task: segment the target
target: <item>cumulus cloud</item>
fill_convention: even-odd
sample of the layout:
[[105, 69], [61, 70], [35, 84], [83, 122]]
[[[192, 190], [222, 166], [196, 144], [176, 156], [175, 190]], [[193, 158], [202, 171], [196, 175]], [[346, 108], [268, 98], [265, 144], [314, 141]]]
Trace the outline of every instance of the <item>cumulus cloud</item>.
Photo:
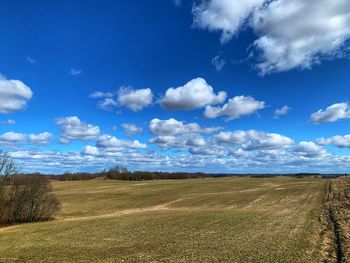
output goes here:
[[[45, 151], [37, 149], [33, 150], [29, 150], [13, 151], [9, 152], [10, 156], [15, 159], [17, 164], [22, 168], [24, 172], [60, 173], [67, 171], [75, 172], [88, 171], [98, 172], [111, 167], [111, 166], [124, 164], [127, 165], [130, 170], [159, 170], [159, 167], [167, 167], [170, 171], [173, 167], [181, 165], [189, 167], [190, 163], [194, 163], [196, 161], [189, 162], [189, 159], [182, 158], [173, 158], [153, 153], [124, 152], [106, 152], [93, 146], [86, 146], [82, 152], [70, 151], [66, 153], [55, 151]], [[187, 170], [191, 168], [183, 168]], [[180, 165], [176, 164], [177, 161]]]
[[337, 103], [330, 106], [325, 109], [325, 110], [321, 109], [311, 115], [311, 123], [316, 124], [320, 124], [332, 122], [345, 119], [350, 119], [350, 108], [348, 103], [344, 102], [340, 103]]
[[100, 152], [98, 148], [94, 146], [92, 146], [88, 145], [84, 147], [83, 154], [85, 155], [89, 155], [96, 156], [100, 154]]
[[187, 171], [216, 173], [222, 171], [236, 173], [259, 172], [264, 172], [268, 173], [272, 171], [279, 172], [303, 172], [308, 171], [315, 172], [320, 171], [333, 173], [338, 172], [346, 172], [350, 168], [348, 156], [334, 156], [334, 155], [311, 157], [307, 157], [292, 151], [273, 150], [267, 151], [245, 152], [240, 155], [236, 154], [227, 154], [227, 152], [211, 147], [194, 147], [190, 149], [191, 154], [178, 151], [176, 155], [170, 155], [165, 152], [159, 154], [142, 152], [102, 152], [96, 151], [95, 147], [86, 151], [90, 154], [84, 154], [84, 149], [81, 153], [72, 151], [65, 153], [50, 151], [34, 150], [14, 151], [8, 152], [11, 156], [25, 172], [32, 172], [36, 171], [48, 173], [61, 173], [65, 171], [100, 171], [108, 168], [114, 165], [125, 165], [132, 170], [167, 171]]
[[146, 88], [148, 89], [132, 89], [128, 87], [123, 87], [119, 89], [117, 97], [117, 102], [121, 105], [126, 107], [136, 112], [141, 110], [146, 107], [152, 104], [153, 98], [153, 94], [151, 90], [152, 89]]
[[279, 0], [277, 1], [272, 1], [267, 7], [256, 12], [252, 24], [259, 37], [254, 44], [261, 56], [261, 61], [257, 66], [263, 74], [289, 70], [295, 68], [305, 69], [319, 63], [322, 59], [335, 57], [341, 53], [346, 40], [350, 37], [350, 2], [346, 0], [311, 0], [307, 1], [301, 0]]
[[96, 156], [100, 154], [100, 153], [97, 147], [88, 145], [84, 147], [83, 154], [85, 155], [89, 155]]
[[275, 110], [274, 114], [274, 118], [277, 119], [282, 116], [287, 114], [291, 109], [289, 106], [286, 105], [282, 107], [283, 108], [277, 109]]
[[85, 123], [80, 120], [77, 116], [72, 116], [68, 117], [62, 118], [57, 119], [56, 124], [60, 126], [61, 128], [61, 135], [60, 142], [64, 144], [68, 143], [72, 140], [89, 140], [94, 139], [100, 134], [100, 130], [99, 127], [94, 125]]
[[36, 134], [30, 133], [32, 134], [28, 134], [13, 132], [7, 132], [1, 135], [0, 136], [0, 144], [7, 145], [20, 145], [24, 144], [43, 145], [48, 145], [53, 138], [53, 136], [51, 133], [47, 132]]
[[150, 138], [149, 142], [157, 145], [163, 148], [179, 147], [180, 148], [191, 147], [206, 146], [206, 140], [200, 135], [207, 135], [217, 131], [221, 128], [217, 127], [202, 127], [196, 123], [184, 123], [175, 119], [171, 118], [167, 120], [161, 120], [156, 118], [152, 120], [149, 125], [149, 129], [150, 133], [157, 135], [155, 138]]
[[252, 115], [250, 114], [256, 113], [260, 110], [265, 108], [265, 102], [261, 101], [258, 101], [251, 97], [241, 96], [237, 96], [229, 100], [227, 103], [221, 107], [217, 106], [212, 106], [208, 105], [205, 109], [204, 116], [209, 119], [218, 118], [216, 117], [225, 116], [227, 121], [228, 121], [240, 118], [243, 116]]
[[198, 135], [192, 135], [188, 137], [187, 136], [185, 144], [188, 146], [205, 146], [207, 144], [205, 139], [202, 136]]
[[305, 157], [309, 157], [309, 158], [313, 157], [314, 158], [316, 157], [320, 157], [328, 155], [328, 152], [319, 145], [315, 144], [314, 142], [310, 142], [302, 141], [294, 148], [295, 152]]
[[206, 145], [206, 141], [201, 135], [195, 134], [185, 134], [181, 135], [160, 135], [156, 137], [149, 140], [150, 143], [156, 144], [161, 147], [164, 148], [169, 148], [176, 147], [180, 148], [189, 147], [195, 147], [204, 146]]
[[204, 146], [198, 146], [196, 147], [191, 147], [189, 151], [192, 155], [210, 156], [214, 156], [218, 157], [223, 156], [227, 156], [227, 153], [224, 148], [220, 147], [213, 146], [209, 147]]
[[81, 153], [86, 156], [92, 156], [101, 158], [114, 157], [120, 157], [125, 156], [126, 159], [136, 155], [138, 150], [143, 150], [147, 148], [147, 145], [137, 140], [130, 141], [128, 140], [123, 140], [111, 135], [105, 134], [98, 137], [96, 142], [96, 146], [86, 145]]
[[48, 145], [53, 138], [53, 135], [51, 133], [47, 132], [42, 132], [44, 133], [34, 134], [29, 134], [28, 137], [29, 141], [31, 144], [40, 145]]
[[161, 120], [157, 118], [151, 120], [149, 126], [149, 130], [152, 134], [161, 135], [170, 135], [198, 133], [211, 133], [218, 130], [220, 128], [215, 127], [209, 128], [205, 128], [196, 123], [188, 123], [186, 124], [182, 122], [175, 119], [171, 118], [167, 120]]
[[215, 94], [212, 87], [207, 83], [205, 79], [201, 78], [195, 78], [184, 85], [176, 88], [169, 88], [166, 92], [164, 97], [160, 100], [160, 104], [165, 108], [169, 110], [192, 110], [204, 107], [204, 106], [222, 103], [226, 98], [226, 92], [222, 91], [217, 94]]
[[218, 134], [214, 136], [216, 143], [221, 144], [241, 144], [250, 140], [253, 138], [255, 138], [258, 132], [254, 130], [247, 131], [237, 130], [238, 131], [230, 132], [226, 131], [222, 131]]
[[316, 143], [323, 146], [324, 145], [330, 144], [335, 146], [339, 148], [350, 148], [350, 134], [342, 136], [338, 135], [337, 135], [330, 138], [324, 138], [324, 137], [316, 139]]
[[259, 134], [259, 136], [254, 140], [250, 140], [249, 142], [242, 146], [244, 150], [250, 151], [255, 150], [270, 150], [283, 148], [292, 144], [293, 144], [293, 140], [285, 136], [278, 134], [274, 133], [270, 133], [266, 134], [262, 133], [264, 134]]
[[104, 98], [104, 99], [99, 101], [97, 105], [97, 108], [107, 111], [112, 111], [116, 108], [114, 107], [118, 107], [118, 103], [112, 98]]
[[350, 35], [350, 2], [346, 0], [291, 0], [251, 0], [242, 2], [238, 0], [203, 0], [193, 8], [194, 24], [203, 29], [222, 32], [221, 41], [226, 42], [232, 38], [240, 29], [251, 26], [257, 37], [252, 46], [251, 57], [255, 57], [257, 70], [262, 74], [266, 74], [294, 69], [308, 69], [324, 60], [342, 56], [347, 52]]
[[143, 110], [146, 107], [152, 104], [153, 98], [153, 94], [150, 88], [144, 89], [133, 89], [130, 87], [122, 87], [117, 91], [115, 99], [113, 92], [107, 92], [95, 91], [89, 95], [90, 98], [99, 99], [97, 106], [97, 108], [107, 111], [114, 111], [118, 107], [124, 106], [136, 112]]
[[[169, 155], [169, 151], [155, 151], [151, 149], [146, 149], [147, 145], [137, 141], [122, 140], [109, 135], [100, 135], [95, 146], [88, 145], [83, 148], [81, 152], [71, 151], [66, 153], [55, 151], [44, 151], [39, 149], [23, 150], [12, 150], [16, 148], [9, 148], [9, 153], [25, 172], [40, 172], [61, 173], [65, 171], [100, 171], [114, 165], [125, 165], [132, 170], [192, 171], [215, 172], [223, 171], [236, 173], [259, 172], [303, 172], [307, 171], [316, 172], [347, 172], [350, 168], [350, 156], [337, 155], [326, 151], [323, 147], [312, 142], [293, 143], [283, 135], [260, 131], [249, 130], [227, 132], [226, 136], [219, 136], [222, 140], [216, 140], [216, 135], [205, 138], [203, 134], [194, 133], [171, 135], [161, 135], [155, 138], [157, 145], [177, 152]], [[7, 140], [12, 137], [14, 141], [22, 140], [20, 136], [16, 139], [12, 135], [7, 135]]]
[[262, 5], [266, 0], [247, 0], [243, 1], [235, 0], [204, 0], [194, 6], [192, 11], [193, 13], [194, 25], [198, 27], [212, 31], [221, 31], [221, 42], [224, 43], [231, 39], [240, 29], [243, 25], [246, 20], [253, 11], [256, 8]]
[[115, 95], [111, 92], [107, 92], [95, 91], [90, 94], [89, 95], [90, 98], [97, 99], [101, 99], [98, 101], [97, 108], [99, 109], [107, 111], [112, 111], [117, 107], [119, 106], [118, 102], [113, 98], [114, 96]]
[[26, 138], [26, 134], [13, 132], [7, 132], [1, 135], [0, 136], [0, 144], [10, 145], [13, 144], [24, 143], [27, 137]]
[[124, 132], [128, 137], [132, 137], [138, 134], [142, 133], [143, 129], [135, 124], [129, 123], [125, 123], [121, 125], [124, 130]]
[[7, 79], [4, 76], [0, 75], [0, 113], [4, 114], [11, 113], [21, 110], [25, 109], [29, 100], [32, 98], [33, 94], [32, 89], [19, 80]]
[[124, 106], [136, 112], [143, 110], [146, 107], [152, 104], [153, 98], [153, 94], [150, 88], [144, 89], [133, 89], [130, 87], [122, 87], [116, 92], [116, 96], [111, 92], [107, 92], [95, 91], [89, 95], [90, 98], [99, 99], [97, 106], [97, 108], [107, 111], [114, 111], [118, 107]]
[[2, 124], [5, 125], [15, 125], [16, 123], [16, 121], [12, 119], [10, 119], [2, 121]]
[[142, 143], [137, 140], [132, 141], [122, 140], [110, 135], [100, 135], [96, 143], [96, 147], [104, 149], [110, 151], [120, 151], [125, 148], [143, 149], [147, 148], [147, 145]]
[[252, 130], [244, 131], [238, 130], [233, 132], [221, 132], [214, 137], [216, 143], [220, 144], [233, 145], [240, 145], [241, 148], [246, 151], [261, 150], [266, 150], [281, 149], [291, 145], [294, 143], [292, 139], [283, 135], [275, 133], [268, 133], [260, 131]]

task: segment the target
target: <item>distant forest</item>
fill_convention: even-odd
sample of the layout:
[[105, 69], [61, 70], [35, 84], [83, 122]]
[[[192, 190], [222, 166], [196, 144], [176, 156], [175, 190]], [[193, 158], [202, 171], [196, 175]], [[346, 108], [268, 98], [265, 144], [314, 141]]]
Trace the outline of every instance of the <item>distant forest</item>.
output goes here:
[[310, 177], [329, 178], [334, 178], [342, 176], [348, 176], [348, 174], [331, 174], [309, 173], [281, 174], [234, 174], [218, 173], [214, 174], [195, 172], [197, 173], [177, 172], [161, 172], [139, 171], [132, 172], [127, 169], [128, 168], [116, 166], [108, 170], [106, 170], [96, 173], [89, 173], [83, 172], [71, 173], [67, 172], [59, 175], [43, 174], [50, 179], [55, 180], [64, 181], [85, 180], [89, 180], [97, 178], [116, 180], [136, 181], [151, 180], [157, 180], [161, 179], [165, 180], [180, 179], [212, 178], [227, 177], [242, 177], [247, 176], [257, 178], [267, 178], [279, 176], [286, 176], [298, 178]]

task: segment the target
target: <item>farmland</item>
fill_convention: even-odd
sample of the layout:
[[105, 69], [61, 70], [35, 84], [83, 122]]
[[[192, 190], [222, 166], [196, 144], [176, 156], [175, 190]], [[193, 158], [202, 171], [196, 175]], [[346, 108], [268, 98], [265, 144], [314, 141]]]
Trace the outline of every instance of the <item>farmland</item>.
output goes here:
[[52, 182], [54, 190], [62, 205], [61, 211], [57, 219], [49, 222], [18, 225], [0, 228], [0, 262], [228, 262], [322, 262], [326, 258], [332, 263], [332, 235], [319, 219], [324, 209], [324, 200], [329, 188], [329, 180], [313, 178], [305, 178], [299, 179], [286, 177], [264, 178], [233, 177], [231, 178], [141, 181], [137, 182], [96, 179], [87, 181]]

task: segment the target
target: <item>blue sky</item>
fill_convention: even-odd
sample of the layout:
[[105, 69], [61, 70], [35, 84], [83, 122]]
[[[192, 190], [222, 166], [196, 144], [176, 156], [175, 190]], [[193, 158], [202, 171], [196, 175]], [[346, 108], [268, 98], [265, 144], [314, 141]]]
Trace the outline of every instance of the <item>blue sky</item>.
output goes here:
[[115, 165], [123, 165], [132, 170], [192, 171], [212, 172], [348, 172], [350, 157], [349, 55], [350, 47], [350, 4], [345, 0], [307, 0], [253, 0], [242, 3], [237, 0], [179, 1], [165, 0], [143, 1], [18, 1], [0, 1], [0, 27], [2, 34], [0, 45], [0, 149], [9, 153], [23, 170], [56, 173], [67, 171], [97, 171]]

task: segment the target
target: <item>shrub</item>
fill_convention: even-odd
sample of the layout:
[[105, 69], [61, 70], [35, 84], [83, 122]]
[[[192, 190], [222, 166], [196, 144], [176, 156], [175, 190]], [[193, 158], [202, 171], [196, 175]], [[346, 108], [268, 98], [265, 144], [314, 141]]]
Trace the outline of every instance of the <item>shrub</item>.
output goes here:
[[42, 175], [35, 174], [29, 175], [18, 175], [13, 162], [7, 155], [0, 156], [0, 164], [4, 162], [10, 163], [13, 168], [11, 173], [2, 174], [0, 192], [0, 223], [7, 224], [25, 222], [44, 221], [53, 219], [57, 214], [60, 208], [60, 204], [58, 200], [52, 192], [52, 189], [48, 178]]

